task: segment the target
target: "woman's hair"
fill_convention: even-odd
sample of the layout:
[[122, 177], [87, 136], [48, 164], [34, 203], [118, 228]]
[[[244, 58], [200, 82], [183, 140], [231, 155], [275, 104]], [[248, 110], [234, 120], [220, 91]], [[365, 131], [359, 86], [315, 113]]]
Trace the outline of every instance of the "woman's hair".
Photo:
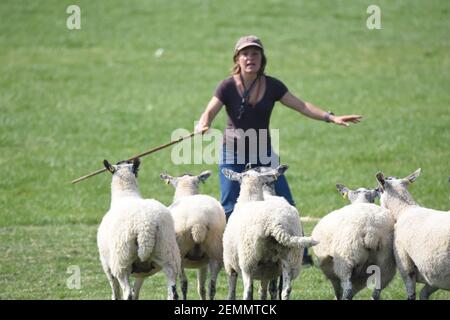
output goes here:
[[[237, 61], [239, 54], [244, 48], [242, 50], [238, 51], [234, 54], [233, 59], [234, 65], [232, 69], [232, 75], [235, 75], [240, 74], [241, 70], [239, 63]], [[267, 59], [265, 55], [263, 50], [255, 46], [254, 48], [258, 49], [261, 53], [262, 57], [261, 64], [261, 66], [258, 72], [258, 75], [264, 75], [265, 68], [267, 63]]]

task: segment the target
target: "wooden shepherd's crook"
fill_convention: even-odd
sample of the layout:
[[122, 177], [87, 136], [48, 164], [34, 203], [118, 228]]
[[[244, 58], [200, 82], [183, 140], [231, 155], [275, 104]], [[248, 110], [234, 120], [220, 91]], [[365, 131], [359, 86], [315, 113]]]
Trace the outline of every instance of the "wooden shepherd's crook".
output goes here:
[[[157, 147], [139, 154], [129, 158], [124, 161], [131, 161], [137, 158], [139, 158], [150, 154], [182, 141], [190, 138], [197, 134], [202, 134], [208, 130], [210, 128], [206, 127], [201, 131], [197, 132], [193, 132], [189, 135], [170, 142]], [[101, 173], [107, 171], [107, 168], [103, 168], [81, 177], [72, 181], [71, 183], [74, 184], [81, 181]]]

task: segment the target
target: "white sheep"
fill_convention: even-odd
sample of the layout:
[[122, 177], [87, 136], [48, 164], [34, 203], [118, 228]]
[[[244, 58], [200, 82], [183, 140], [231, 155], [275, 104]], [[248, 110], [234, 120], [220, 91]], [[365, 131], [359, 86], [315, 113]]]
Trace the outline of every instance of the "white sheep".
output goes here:
[[312, 237], [321, 243], [313, 248], [313, 250], [318, 259], [318, 265], [325, 275], [332, 283], [336, 299], [350, 299], [368, 284], [367, 282], [370, 275], [368, 271], [375, 271], [375, 279], [379, 270], [380, 279], [375, 280], [375, 287], [371, 298], [378, 300], [380, 296], [381, 290], [385, 288], [393, 278], [396, 272], [393, 251], [393, 238], [394, 222], [389, 213], [373, 203], [378, 191], [361, 188], [356, 190], [351, 190], [340, 184], [335, 185], [340, 193], [351, 200], [351, 204], [330, 213], [321, 219], [312, 231]]
[[[291, 268], [290, 274], [292, 274], [292, 279], [295, 279], [299, 275], [304, 255], [304, 247], [294, 248], [290, 251], [287, 259], [288, 263], [287, 265]], [[282, 202], [281, 206], [282, 205], [286, 205], [290, 206], [289, 202], [283, 197], [277, 196], [275, 188], [276, 180], [263, 184], [263, 194], [264, 200], [278, 200]], [[276, 300], [277, 297], [282, 298], [283, 278], [282, 274], [279, 278], [279, 284], [277, 289], [277, 281], [278, 280], [274, 279], [269, 282], [269, 292], [272, 300]], [[273, 168], [266, 166], [259, 166], [253, 167], [250, 163], [246, 165], [246, 170], [254, 170], [260, 173], [268, 173], [273, 172]], [[260, 296], [266, 297], [266, 292], [263, 292], [264, 288], [260, 287]], [[283, 175], [288, 168], [288, 166], [286, 165], [282, 167], [283, 171], [282, 173]]]
[[[238, 274], [242, 274], [244, 285], [244, 299], [253, 299], [253, 280], [261, 280], [261, 286], [260, 295], [261, 299], [265, 299], [269, 281], [283, 275], [283, 284], [282, 299], [289, 299], [291, 288], [291, 282], [297, 275], [292, 273], [289, 256], [291, 251], [295, 250], [300, 253], [298, 249], [316, 245], [316, 241], [309, 237], [304, 237], [298, 213], [295, 207], [289, 205], [286, 201], [278, 199], [264, 201], [263, 184], [273, 182], [286, 170], [287, 166], [280, 166], [270, 172], [260, 173], [254, 170], [249, 170], [242, 173], [238, 173], [226, 168], [221, 171], [229, 179], [241, 183], [240, 192], [233, 213], [230, 217], [224, 233], [223, 241], [224, 249], [224, 265], [229, 278], [229, 286], [228, 299], [235, 299], [236, 282]], [[301, 254], [299, 254], [299, 268], [301, 264]]]
[[197, 176], [193, 176], [188, 174], [178, 177], [172, 177], [166, 174], [160, 174], [161, 178], [175, 187], [175, 192], [173, 203], [169, 208], [173, 217], [178, 246], [179, 245], [182, 262], [181, 280], [181, 284], [183, 299], [186, 299], [188, 282], [183, 268], [193, 268], [197, 269], [197, 288], [201, 299], [206, 300], [205, 282], [207, 275], [208, 264], [211, 273], [209, 289], [209, 298], [213, 301], [216, 290], [216, 283], [219, 272], [223, 264], [223, 253], [222, 238], [226, 223], [226, 218], [223, 207], [216, 199], [210, 196], [199, 194], [198, 187], [200, 182], [204, 182], [210, 175], [211, 171], [206, 171]]
[[[169, 210], [158, 201], [151, 199], [143, 199], [140, 194], [137, 182], [137, 173], [140, 161], [137, 159], [132, 162], [122, 162], [115, 165], [110, 164], [105, 160], [103, 165], [113, 174], [111, 186], [111, 207], [104, 217], [98, 229], [97, 240], [102, 267], [110, 283], [112, 290], [112, 299], [120, 299], [121, 295], [120, 288], [124, 299], [138, 299], [140, 289], [145, 278], [154, 274], [163, 268], [168, 280], [168, 299], [177, 299], [176, 278], [180, 271], [180, 255], [176, 241], [173, 221]], [[133, 291], [129, 281], [130, 274], [136, 278]]]
[[428, 299], [431, 294], [439, 289], [450, 290], [450, 216], [449, 212], [431, 209], [420, 206], [413, 198], [407, 189], [410, 184], [415, 181], [420, 174], [420, 168], [413, 173], [402, 179], [391, 177], [385, 178], [382, 172], [377, 173], [376, 177], [382, 193], [380, 199], [381, 205], [389, 210], [396, 221], [394, 241], [394, 250], [397, 266], [405, 283], [408, 299], [412, 300], [416, 299], [416, 281], [425, 284], [420, 293], [420, 299]]

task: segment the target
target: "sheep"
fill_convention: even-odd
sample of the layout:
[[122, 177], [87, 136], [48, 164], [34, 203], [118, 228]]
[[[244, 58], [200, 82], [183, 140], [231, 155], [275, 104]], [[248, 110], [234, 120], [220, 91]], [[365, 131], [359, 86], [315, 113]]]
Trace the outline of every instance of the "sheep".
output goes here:
[[[174, 226], [170, 211], [158, 201], [151, 199], [143, 199], [138, 189], [137, 174], [140, 162], [137, 158], [132, 163], [128, 161], [112, 165], [105, 159], [104, 166], [113, 174], [111, 186], [111, 202], [110, 209], [103, 218], [98, 229], [97, 240], [101, 263], [112, 289], [112, 300], [121, 299], [121, 288], [123, 299], [139, 299], [139, 292], [145, 278], [154, 274], [162, 269], [165, 273], [168, 281], [168, 299], [178, 299], [176, 288], [176, 278], [180, 271], [181, 265], [179, 250], [176, 241]], [[130, 275], [136, 277], [133, 290], [130, 285], [129, 279]]]
[[186, 268], [193, 268], [197, 269], [198, 292], [202, 300], [206, 299], [205, 283], [206, 279], [208, 264], [210, 269], [211, 275], [209, 287], [209, 298], [213, 301], [216, 290], [216, 283], [219, 272], [223, 264], [223, 253], [222, 238], [226, 223], [226, 217], [223, 208], [219, 202], [211, 196], [199, 194], [198, 188], [199, 182], [204, 182], [210, 175], [211, 171], [206, 171], [197, 176], [188, 175], [188, 174], [175, 178], [165, 174], [160, 175], [161, 178], [175, 187], [175, 192], [173, 203], [169, 208], [175, 223], [175, 230], [182, 260], [181, 283], [183, 297], [184, 301], [187, 297], [188, 282], [184, 270]]
[[[294, 279], [299, 275], [304, 255], [304, 249], [302, 246], [301, 248], [293, 249], [289, 251], [288, 264], [291, 268], [292, 279]], [[284, 197], [276, 196], [275, 185], [275, 181], [263, 184], [263, 194], [264, 200], [278, 200], [284, 202], [283, 206], [284, 205], [290, 205], [288, 201]], [[277, 281], [278, 280], [274, 279], [269, 282], [269, 292], [272, 300], [276, 300], [278, 296], [281, 300], [282, 296], [283, 280], [282, 274], [279, 279], [279, 285], [277, 290]], [[254, 167], [249, 163], [245, 166], [245, 170], [254, 170], [260, 173], [272, 172], [273, 169], [271, 167], [263, 166], [258, 166]], [[267, 294], [261, 291], [265, 290], [260, 286], [260, 295], [264, 296]], [[289, 168], [286, 164], [283, 174]]]
[[435, 210], [420, 206], [406, 188], [417, 179], [421, 172], [420, 168], [403, 179], [392, 177], [385, 178], [383, 172], [378, 172], [376, 176], [381, 192], [380, 202], [381, 206], [388, 209], [396, 222], [394, 237], [394, 251], [397, 265], [405, 285], [408, 300], [414, 300], [416, 296], [416, 281], [425, 284], [420, 293], [420, 299], [427, 300], [431, 294], [439, 289], [450, 290], [450, 216], [449, 212]]
[[366, 286], [369, 276], [368, 267], [374, 265], [379, 267], [381, 284], [377, 282], [371, 297], [378, 301], [382, 289], [386, 287], [394, 277], [396, 270], [392, 246], [394, 222], [389, 213], [373, 203], [378, 193], [376, 189], [371, 190], [363, 188], [351, 190], [340, 184], [336, 184], [338, 191], [350, 200], [351, 204], [328, 214], [319, 221], [312, 231], [312, 237], [321, 243], [313, 248], [313, 250], [318, 260], [319, 267], [332, 284], [336, 299], [350, 299]]
[[275, 279], [283, 274], [283, 284], [282, 299], [289, 299], [291, 288], [291, 282], [296, 274], [292, 273], [289, 256], [292, 250], [297, 250], [299, 265], [300, 268], [302, 255], [298, 249], [318, 244], [310, 237], [304, 237], [298, 213], [295, 207], [289, 205], [286, 201], [278, 199], [264, 200], [263, 189], [263, 184], [272, 182], [287, 169], [287, 166], [279, 166], [270, 172], [260, 173], [254, 170], [249, 170], [239, 174], [227, 168], [222, 169], [223, 174], [229, 179], [241, 183], [240, 193], [233, 213], [230, 217], [223, 236], [224, 256], [224, 266], [229, 278], [229, 284], [228, 299], [235, 300], [236, 283], [238, 274], [242, 274], [244, 285], [244, 291], [243, 298], [247, 300], [253, 299], [253, 280], [261, 280], [260, 298], [265, 299], [269, 281]]

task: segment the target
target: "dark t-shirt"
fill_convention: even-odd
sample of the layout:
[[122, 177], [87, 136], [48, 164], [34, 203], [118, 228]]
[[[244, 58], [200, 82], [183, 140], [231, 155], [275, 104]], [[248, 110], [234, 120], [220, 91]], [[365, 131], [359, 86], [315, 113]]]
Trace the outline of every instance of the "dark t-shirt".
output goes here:
[[[230, 76], [219, 84], [214, 94], [225, 106], [228, 117], [227, 124], [224, 135], [224, 145], [234, 139], [235, 141], [240, 139], [240, 135], [236, 133], [236, 129], [241, 129], [245, 131], [249, 129], [255, 129], [257, 132], [263, 129], [267, 130], [267, 137], [266, 146], [270, 149], [271, 146], [269, 130], [270, 118], [275, 102], [281, 99], [288, 90], [286, 86], [279, 80], [269, 76], [265, 76], [266, 82], [266, 87], [265, 92], [261, 100], [257, 102], [255, 106], [245, 106], [244, 111], [239, 120], [240, 109], [242, 97], [239, 93], [237, 86], [232, 76]], [[248, 142], [245, 142], [245, 152], [247, 155], [249, 151]], [[259, 138], [257, 144], [259, 145]]]

